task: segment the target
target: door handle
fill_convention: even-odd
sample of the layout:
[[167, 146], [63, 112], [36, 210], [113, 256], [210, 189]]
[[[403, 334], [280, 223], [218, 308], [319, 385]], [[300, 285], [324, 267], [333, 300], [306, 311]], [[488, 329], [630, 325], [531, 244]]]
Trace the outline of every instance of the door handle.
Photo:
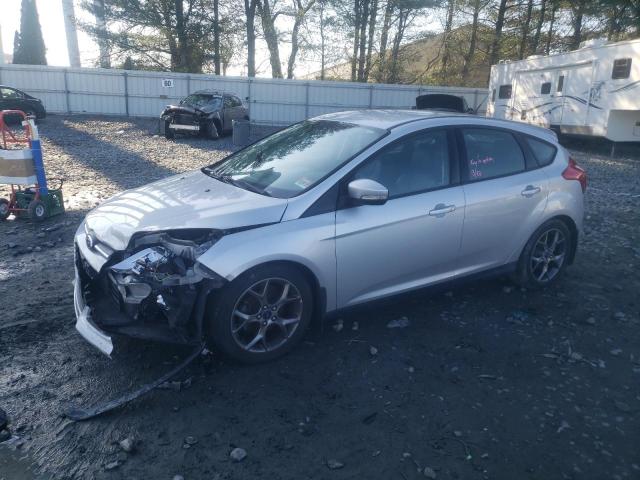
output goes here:
[[435, 206], [434, 209], [430, 210], [429, 213], [430, 216], [442, 217], [443, 216], [454, 211], [455, 209], [455, 205], [447, 205], [440, 203]]
[[538, 194], [541, 190], [541, 188], [536, 186], [528, 185], [521, 193], [522, 196], [527, 197], [531, 197], [534, 195]]

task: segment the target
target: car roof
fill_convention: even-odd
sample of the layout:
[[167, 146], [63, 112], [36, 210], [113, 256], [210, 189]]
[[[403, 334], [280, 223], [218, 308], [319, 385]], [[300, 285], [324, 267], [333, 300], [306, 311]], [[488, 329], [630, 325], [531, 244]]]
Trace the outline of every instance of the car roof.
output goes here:
[[319, 116], [313, 119], [330, 120], [383, 129], [392, 129], [399, 126], [423, 120], [438, 119], [447, 119], [452, 120], [450, 124], [461, 124], [460, 120], [464, 121], [468, 120], [470, 124], [482, 125], [507, 128], [528, 133], [533, 135], [545, 137], [555, 141], [557, 137], [553, 131], [545, 128], [521, 122], [479, 116], [462, 113], [431, 110], [355, 110], [332, 113]]
[[314, 119], [330, 120], [384, 129], [390, 129], [409, 122], [434, 118], [455, 116], [455, 113], [423, 110], [390, 110], [375, 109], [373, 110], [360, 110], [346, 111], [327, 114], [317, 117]]
[[191, 93], [194, 94], [203, 94], [208, 95], [219, 96], [228, 95], [237, 96], [237, 95], [233, 93], [215, 90], [214, 90], [202, 89], [204, 90], [199, 90]]

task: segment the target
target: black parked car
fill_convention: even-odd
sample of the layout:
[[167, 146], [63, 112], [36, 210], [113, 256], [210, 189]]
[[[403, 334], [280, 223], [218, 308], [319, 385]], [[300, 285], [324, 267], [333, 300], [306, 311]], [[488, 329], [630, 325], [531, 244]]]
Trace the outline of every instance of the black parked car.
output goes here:
[[474, 114], [475, 113], [474, 109], [469, 107], [464, 97], [448, 94], [427, 94], [416, 97], [416, 104], [415, 108], [419, 110], [430, 110], [445, 111]]
[[176, 133], [196, 133], [214, 139], [226, 132], [231, 130], [233, 120], [249, 119], [248, 110], [237, 95], [233, 94], [208, 90], [202, 90], [189, 95], [180, 101], [178, 105], [167, 105], [160, 116], [161, 122], [160, 126], [166, 138], [174, 138]]
[[46, 110], [41, 100], [30, 95], [15, 88], [2, 85], [0, 85], [0, 110], [22, 110], [25, 114], [34, 116], [38, 119], [42, 119], [46, 117]]

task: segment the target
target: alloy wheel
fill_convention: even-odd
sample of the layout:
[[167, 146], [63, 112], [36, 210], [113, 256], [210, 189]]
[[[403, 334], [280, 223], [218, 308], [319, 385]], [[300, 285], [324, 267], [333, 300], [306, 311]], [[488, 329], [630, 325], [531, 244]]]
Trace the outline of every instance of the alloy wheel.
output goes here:
[[540, 283], [548, 283], [556, 277], [564, 265], [567, 251], [567, 243], [566, 238], [563, 232], [556, 228], [552, 228], [543, 232], [536, 242], [532, 251], [530, 262], [530, 267], [533, 277]]
[[284, 345], [296, 330], [302, 318], [303, 310], [303, 301], [299, 291], [294, 284], [283, 278], [268, 278], [255, 283], [243, 292], [236, 303], [231, 315], [231, 326], [233, 339], [243, 350], [256, 353], [272, 351]]

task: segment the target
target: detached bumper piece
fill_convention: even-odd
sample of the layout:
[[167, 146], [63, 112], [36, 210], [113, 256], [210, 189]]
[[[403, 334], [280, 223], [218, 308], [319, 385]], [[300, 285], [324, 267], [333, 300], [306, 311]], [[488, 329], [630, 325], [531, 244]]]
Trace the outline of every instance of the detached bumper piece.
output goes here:
[[194, 349], [190, 355], [178, 365], [168, 372], [156, 380], [120, 397], [100, 405], [89, 408], [83, 408], [72, 406], [64, 413], [66, 417], [74, 421], [82, 421], [90, 419], [115, 409], [146, 394], [169, 380], [189, 365], [204, 350], [204, 343]]

